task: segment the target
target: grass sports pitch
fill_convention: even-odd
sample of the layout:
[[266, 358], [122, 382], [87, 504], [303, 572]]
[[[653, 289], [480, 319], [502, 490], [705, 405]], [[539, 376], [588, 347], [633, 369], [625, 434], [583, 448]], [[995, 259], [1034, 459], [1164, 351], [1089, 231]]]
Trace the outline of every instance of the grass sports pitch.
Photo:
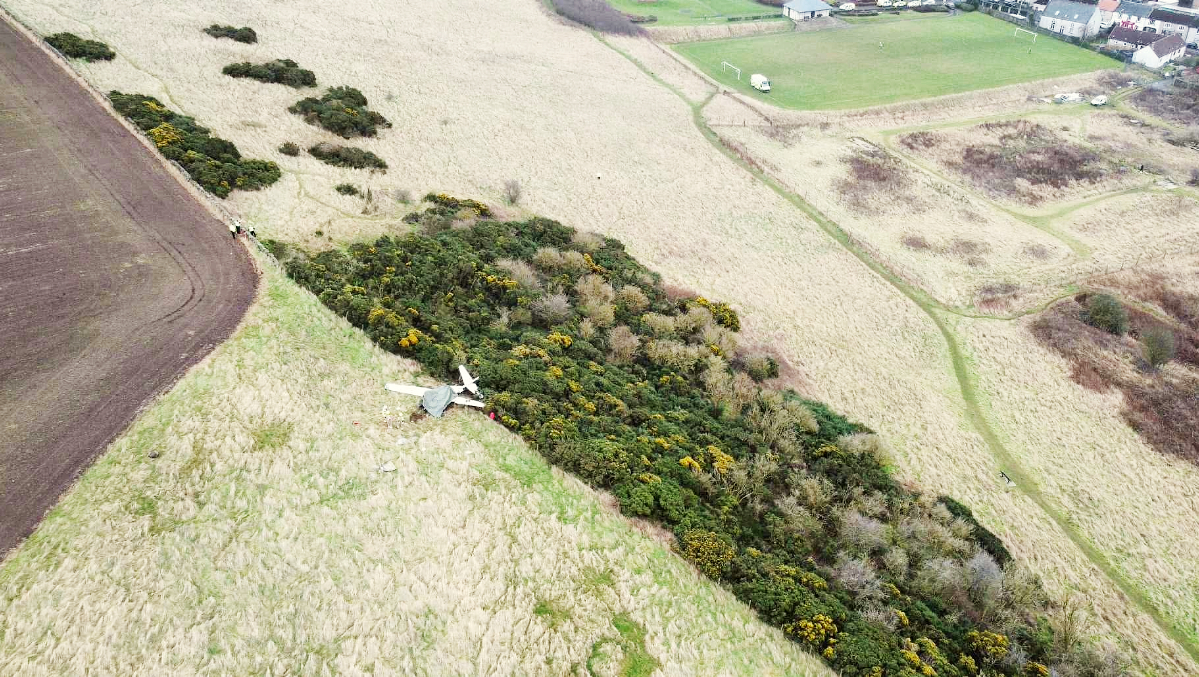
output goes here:
[[[1027, 32], [1015, 37], [1013, 25], [976, 13], [854, 26], [850, 28], [680, 44], [674, 48], [719, 82], [785, 108], [820, 110], [860, 108], [1027, 82], [1121, 66], [1118, 61], [1043, 35], [1034, 42]], [[749, 87], [750, 74], [763, 73], [771, 80], [772, 92], [763, 95]], [[724, 61], [742, 69], [740, 82], [732, 69], [721, 69]]]

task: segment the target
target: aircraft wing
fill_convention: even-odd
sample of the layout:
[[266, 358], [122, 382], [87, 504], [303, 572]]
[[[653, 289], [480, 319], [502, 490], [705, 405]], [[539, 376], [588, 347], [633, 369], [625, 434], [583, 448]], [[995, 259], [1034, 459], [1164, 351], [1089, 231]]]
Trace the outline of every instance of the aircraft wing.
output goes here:
[[487, 405], [483, 402], [463, 397], [455, 397], [452, 401], [457, 404], [467, 406], [478, 408], [483, 408]]
[[422, 387], [409, 385], [403, 385], [391, 383], [387, 383], [384, 388], [389, 391], [417, 396], [422, 396], [430, 389]]
[[465, 388], [474, 394], [478, 394], [477, 380], [471, 376], [464, 365], [459, 365], [459, 373]]

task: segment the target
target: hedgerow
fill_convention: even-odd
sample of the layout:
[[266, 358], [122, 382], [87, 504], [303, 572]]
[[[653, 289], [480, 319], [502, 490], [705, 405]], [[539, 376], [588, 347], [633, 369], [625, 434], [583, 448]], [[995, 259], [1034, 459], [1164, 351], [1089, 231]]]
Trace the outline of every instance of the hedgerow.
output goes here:
[[280, 178], [281, 173], [275, 162], [242, 158], [234, 143], [211, 135], [208, 129], [196, 124], [192, 118], [174, 113], [153, 97], [137, 94], [125, 94], [113, 90], [109, 95], [115, 109], [133, 122], [149, 136], [163, 155], [179, 163], [192, 178], [206, 190], [224, 199], [232, 190], [255, 190], [271, 185]]
[[744, 368], [770, 369], [737, 347], [738, 314], [725, 303], [667, 296], [659, 277], [633, 260], [617, 240], [584, 235], [549, 219], [497, 223], [482, 203], [429, 194], [430, 209], [406, 218], [418, 232], [310, 255], [270, 242], [290, 276], [386, 349], [417, 360], [433, 373], [453, 380], [458, 364], [466, 364], [484, 385], [487, 410], [555, 464], [616, 495], [624, 514], [655, 520], [675, 533], [678, 552], [731, 590], [765, 619], [848, 676], [927, 675], [972, 677], [982, 665], [993, 675], [1025, 675], [1025, 666], [1066, 661], [1044, 618], [1048, 602], [1034, 577], [1002, 565], [1011, 558], [1001, 542], [956, 501], [913, 492], [892, 479], [881, 442], [864, 427], [792, 392], [763, 389]]
[[386, 162], [372, 152], [361, 149], [325, 143], [320, 143], [309, 148], [308, 152], [314, 157], [327, 164], [344, 167], [373, 169], [384, 171], [388, 168]]
[[116, 54], [104, 43], [99, 41], [84, 39], [72, 33], [62, 32], [45, 38], [46, 42], [63, 54], [71, 58], [79, 58], [89, 62], [101, 60], [112, 60]]
[[237, 78], [251, 78], [266, 83], [275, 83], [282, 84], [295, 88], [316, 86], [316, 78], [313, 71], [300, 68], [295, 61], [288, 59], [282, 59], [260, 64], [254, 64], [247, 62], [229, 64], [222, 69], [222, 73]]
[[237, 27], [214, 24], [202, 30], [207, 34], [215, 38], [227, 38], [241, 43], [252, 44], [257, 42], [256, 32], [252, 28], [246, 27], [237, 28]]
[[378, 127], [391, 128], [391, 123], [379, 113], [367, 110], [368, 102], [365, 96], [357, 89], [343, 86], [330, 88], [319, 98], [307, 97], [288, 108], [289, 112], [300, 115], [308, 123], [325, 129], [346, 138], [357, 136], [374, 137]]

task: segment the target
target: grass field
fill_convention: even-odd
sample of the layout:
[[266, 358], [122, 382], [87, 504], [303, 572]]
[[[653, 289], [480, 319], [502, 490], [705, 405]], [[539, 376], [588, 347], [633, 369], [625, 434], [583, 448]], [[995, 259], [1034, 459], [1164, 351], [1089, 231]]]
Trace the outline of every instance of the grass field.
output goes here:
[[[1139, 611], [1036, 504], [996, 480], [999, 467], [969, 422], [945, 338], [923, 311], [818, 228], [808, 215], [730, 161], [695, 126], [704, 116], [691, 106], [708, 96], [701, 82], [679, 87], [690, 100], [681, 100], [589, 34], [551, 21], [535, 0], [498, 4], [488, 21], [478, 21], [478, 5], [468, 0], [427, 0], [381, 5], [360, 0], [331, 5], [320, 0], [234, 5], [216, 0], [152, 7], [134, 0], [115, 0], [102, 6], [85, 0], [0, 0], [44, 32], [67, 30], [106, 41], [120, 53], [114, 63], [82, 67], [87, 77], [102, 87], [154, 94], [175, 109], [203, 120], [249, 155], [279, 161], [286, 177], [265, 192], [235, 195], [228, 205], [258, 226], [259, 235], [304, 242], [318, 229], [341, 243], [392, 231], [397, 218], [361, 215], [362, 202], [332, 192], [335, 184], [350, 180], [364, 187], [444, 191], [501, 203], [500, 188], [508, 178], [521, 181], [523, 209], [623, 239], [635, 256], [676, 283], [737, 305], [748, 337], [774, 347], [794, 368], [790, 379], [808, 393], [879, 431], [894, 447], [901, 477], [962, 498], [1058, 596], [1073, 592], [1085, 599], [1089, 628], [1135, 651], [1142, 673], [1187, 675], [1199, 671], [1143, 612]], [[278, 154], [274, 149], [289, 139], [303, 146], [333, 137], [282, 112], [298, 98], [294, 91], [221, 76], [220, 67], [233, 61], [291, 57], [316, 71], [322, 85], [354, 84], [397, 126], [376, 138], [354, 142], [383, 156], [392, 169], [377, 177]], [[56, 568], [52, 554], [20, 566], [26, 572], [48, 571], [38, 605], [7, 609], [0, 616], [23, 619], [27, 610], [50, 615], [52, 602], [73, 603], [75, 579], [90, 573]], [[210, 382], [206, 403], [245, 392], [264, 401], [275, 397], [291, 366], [280, 362], [244, 377]], [[254, 26], [261, 44], [250, 46], [207, 38], [198, 28], [214, 22]], [[428, 651], [412, 658], [412, 672], [453, 672]], [[436, 585], [414, 592], [412, 601], [441, 609], [446, 594]], [[245, 604], [274, 604], [280, 591], [267, 587], [244, 592]], [[178, 586], [209, 585], [209, 576], [199, 568], [179, 572]], [[1151, 578], [1160, 587], [1185, 573], [1169, 560]], [[131, 604], [108, 613], [109, 627], [141, 618]], [[89, 493], [67, 507], [81, 512], [103, 503], [105, 493]], [[680, 68], [644, 59], [656, 76], [675, 82]], [[326, 363], [364, 359], [363, 354], [334, 351], [317, 356]], [[294, 559], [311, 559], [320, 542], [295, 542]], [[1011, 424], [1051, 430], [1060, 422], [1019, 418]], [[106, 542], [95, 542], [77, 561], [106, 557]], [[657, 48], [645, 41], [621, 40], [638, 57]], [[1118, 512], [1099, 516], [1108, 525], [1138, 527]], [[458, 490], [457, 475], [437, 472], [430, 481]], [[43, 658], [46, 646], [22, 644], [21, 657]], [[742, 641], [725, 633], [710, 633], [707, 645]], [[469, 439], [478, 429], [447, 427], [446, 434]], [[949, 25], [952, 20], [898, 22], [899, 26]], [[74, 656], [83, 639], [62, 645], [60, 654]], [[538, 547], [559, 547], [546, 532]], [[439, 566], [455, 566], [454, 558], [438, 556]], [[714, 102], [745, 110], [726, 96]], [[464, 602], [460, 614], [483, 614]], [[730, 663], [727, 672], [755, 674]], [[720, 672], [688, 666], [694, 675]], [[456, 624], [455, 613], [436, 616]], [[767, 645], [744, 645], [747, 653]]]
[[608, 0], [609, 4], [622, 12], [639, 15], [653, 15], [658, 18], [657, 22], [648, 25], [685, 25], [719, 23], [727, 23], [727, 16], [752, 16], [782, 13], [780, 8], [761, 4], [753, 0], [655, 0], [651, 2], [644, 2], [637, 0]]
[[[781, 107], [811, 110], [853, 109], [982, 89], [1114, 67], [1119, 64], [1108, 58], [1057, 40], [1042, 38], [1032, 45], [1026, 36], [1014, 38], [1012, 25], [974, 12], [936, 20], [897, 21], [857, 26], [843, 30], [783, 34], [675, 45], [675, 49], [721, 83]], [[771, 79], [772, 92], [764, 95], [749, 87], [749, 75], [762, 72]], [[742, 69], [740, 82], [733, 71], [721, 70], [724, 60]]]
[[281, 274], [268, 268], [261, 297], [239, 331], [140, 418], [81, 479], [39, 528], [0, 568], [0, 675], [330, 674], [588, 674], [676, 675], [729, 674], [830, 676], [832, 671], [655, 541], [640, 534], [578, 480], [554, 470], [518, 438], [474, 411], [452, 411], [443, 420], [407, 421], [415, 400], [383, 391], [384, 381], [417, 379], [412, 364], [382, 351]]

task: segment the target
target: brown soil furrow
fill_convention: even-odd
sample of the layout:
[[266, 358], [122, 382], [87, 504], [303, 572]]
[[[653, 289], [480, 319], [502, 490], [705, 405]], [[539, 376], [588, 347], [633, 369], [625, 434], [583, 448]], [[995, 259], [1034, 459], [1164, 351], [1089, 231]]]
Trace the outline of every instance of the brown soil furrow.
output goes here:
[[144, 404], [165, 389], [232, 332], [255, 295], [257, 277], [245, 249], [163, 166], [160, 160], [52, 57], [0, 17], [0, 555], [28, 535], [74, 479], [131, 421]]

